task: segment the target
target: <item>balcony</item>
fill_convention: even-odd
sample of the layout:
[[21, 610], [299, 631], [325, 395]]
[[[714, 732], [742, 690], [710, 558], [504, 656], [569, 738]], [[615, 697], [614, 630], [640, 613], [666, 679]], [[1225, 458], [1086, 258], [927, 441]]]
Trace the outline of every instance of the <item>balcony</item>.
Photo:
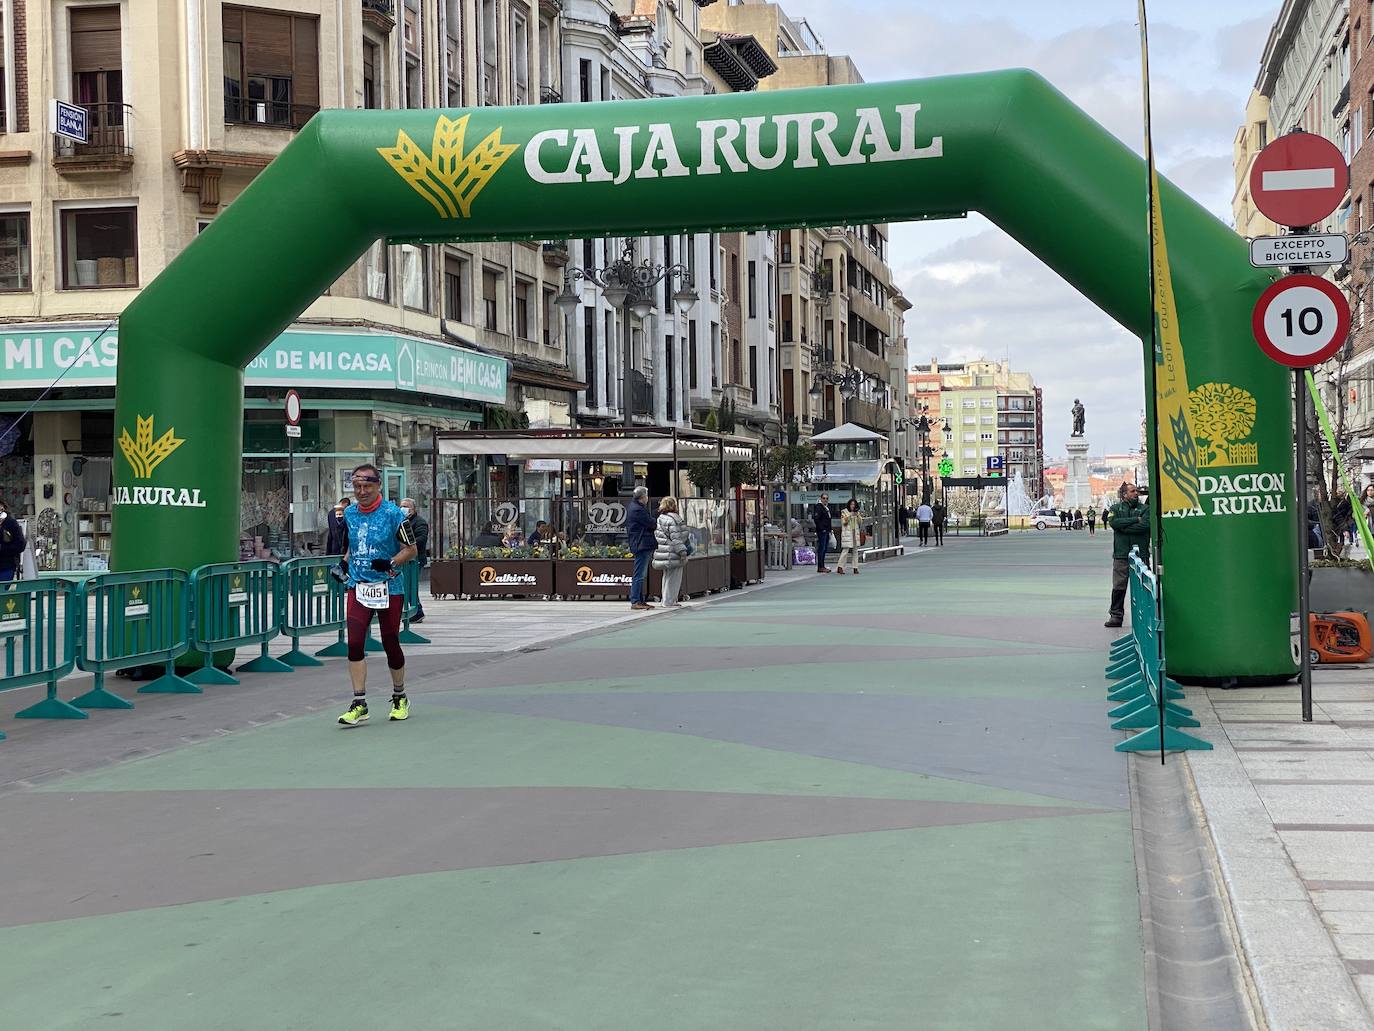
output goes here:
[[542, 86], [539, 92], [539, 104], [555, 104], [562, 103], [563, 99], [561, 92], [550, 86]]
[[854, 399], [845, 402], [845, 421], [856, 423], [880, 434], [887, 434], [891, 430], [892, 414], [889, 408], [875, 403]]
[[560, 268], [565, 266], [569, 263], [570, 257], [567, 241], [550, 241], [543, 243], [541, 249], [544, 263], [550, 266]]
[[362, 19], [365, 24], [369, 24], [386, 34], [395, 27], [395, 9], [393, 0], [361, 0]]
[[109, 103], [79, 105], [86, 110], [89, 130], [89, 141], [83, 144], [61, 137], [54, 137], [53, 165], [59, 173], [70, 176], [107, 174], [126, 171], [133, 166], [132, 131], [132, 107], [126, 104]]
[[240, 98], [225, 96], [225, 123], [261, 126], [296, 131], [302, 128], [320, 108], [313, 105], [300, 105], [268, 100]]

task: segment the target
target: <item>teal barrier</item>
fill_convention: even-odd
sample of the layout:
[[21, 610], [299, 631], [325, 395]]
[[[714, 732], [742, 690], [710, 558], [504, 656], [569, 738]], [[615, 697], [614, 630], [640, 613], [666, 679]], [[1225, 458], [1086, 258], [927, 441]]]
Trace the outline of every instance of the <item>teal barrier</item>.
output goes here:
[[335, 631], [339, 636], [337, 643], [315, 653], [324, 656], [345, 656], [345, 588], [329, 575], [329, 571], [339, 560], [339, 556], [316, 556], [291, 559], [282, 563], [278, 583], [281, 597], [279, 604], [281, 633], [291, 639], [293, 648], [280, 658], [292, 667], [323, 666], [321, 662], [300, 649], [300, 638], [305, 635]]
[[412, 630], [409, 623], [420, 607], [420, 567], [418, 562], [413, 561], [403, 566], [401, 572], [404, 588], [404, 600], [402, 610], [402, 628], [397, 638], [401, 643], [421, 644], [431, 643], [429, 639]]
[[1108, 700], [1122, 703], [1109, 712], [1113, 729], [1140, 731], [1115, 745], [1116, 751], [1211, 750], [1211, 743], [1182, 731], [1180, 727], [1195, 728], [1201, 726], [1190, 710], [1173, 700], [1184, 696], [1183, 689], [1164, 674], [1164, 626], [1157, 602], [1158, 586], [1154, 575], [1132, 548], [1129, 586], [1131, 633], [1113, 642], [1105, 675], [1119, 684], [1108, 694]]
[[[77, 640], [80, 621], [78, 603], [79, 586], [72, 581], [59, 579], [13, 581], [0, 585], [0, 637], [3, 641], [4, 675], [0, 683], [0, 690], [18, 689], [44, 683], [48, 686], [46, 698], [16, 713], [16, 718], [86, 719], [87, 713], [57, 697], [57, 682], [74, 670], [77, 657]], [[6, 736], [0, 731], [0, 741]]]
[[196, 684], [238, 684], [239, 680], [214, 666], [214, 653], [251, 645], [261, 648], [258, 656], [238, 666], [239, 673], [292, 672], [292, 666], [268, 655], [268, 643], [280, 633], [281, 600], [278, 593], [279, 571], [277, 563], [254, 560], [204, 565], [192, 571], [188, 584], [191, 607], [191, 648], [204, 656], [202, 668], [185, 678]]
[[133, 707], [131, 703], [104, 688], [105, 674], [124, 668], [162, 663], [166, 667], [163, 676], [139, 689], [140, 693], [201, 693], [201, 688], [175, 674], [175, 660], [189, 649], [190, 597], [187, 572], [175, 568], [138, 571], [100, 573], [80, 586], [77, 603], [81, 613], [80, 630], [77, 640], [77, 667], [95, 675], [92, 690], [71, 702], [82, 709], [100, 708], [123, 709]]

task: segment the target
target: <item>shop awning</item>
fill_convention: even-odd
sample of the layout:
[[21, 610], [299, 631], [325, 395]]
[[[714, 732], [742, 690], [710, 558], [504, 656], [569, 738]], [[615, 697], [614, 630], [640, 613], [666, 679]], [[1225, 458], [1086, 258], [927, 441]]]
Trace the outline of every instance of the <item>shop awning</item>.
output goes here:
[[876, 485], [881, 475], [884, 462], [875, 460], [864, 460], [860, 461], [828, 461], [821, 470], [812, 469], [811, 482], [816, 485], [825, 484], [856, 483], [871, 486]]
[[[476, 456], [500, 454], [515, 462], [533, 459], [555, 459], [565, 461], [673, 461], [675, 456], [678, 462], [710, 462], [719, 460], [720, 454], [716, 441], [674, 438], [670, 435], [593, 437], [589, 436], [440, 436], [437, 440], [438, 454]], [[725, 461], [748, 461], [753, 459], [753, 451], [745, 446], [726, 444], [724, 450]]]
[[865, 442], [886, 440], [883, 435], [853, 423], [846, 423], [833, 429], [814, 435], [810, 438], [812, 443], [821, 444]]

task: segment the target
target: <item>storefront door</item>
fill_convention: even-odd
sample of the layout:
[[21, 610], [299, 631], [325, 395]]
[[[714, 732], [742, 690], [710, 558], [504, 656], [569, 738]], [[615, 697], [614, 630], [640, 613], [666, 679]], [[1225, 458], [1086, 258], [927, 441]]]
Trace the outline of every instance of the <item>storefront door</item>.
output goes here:
[[383, 472], [383, 480], [386, 500], [398, 503], [406, 496], [407, 486], [406, 472], [404, 468], [387, 466]]

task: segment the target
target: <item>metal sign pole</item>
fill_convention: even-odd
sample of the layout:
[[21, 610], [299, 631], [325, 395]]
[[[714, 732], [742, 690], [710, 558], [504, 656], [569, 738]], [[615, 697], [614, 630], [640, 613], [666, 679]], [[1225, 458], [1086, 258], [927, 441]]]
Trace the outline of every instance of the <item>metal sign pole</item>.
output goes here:
[[1307, 497], [1307, 441], [1306, 408], [1304, 389], [1304, 369], [1294, 369], [1294, 396], [1296, 455], [1296, 479], [1295, 490], [1298, 539], [1299, 663], [1302, 721], [1311, 723], [1313, 719], [1310, 649], [1310, 602]]
[[294, 512], [295, 504], [294, 481], [294, 436], [288, 434], [287, 439], [288, 461], [288, 522], [287, 527], [289, 556], [295, 558], [294, 543]]

